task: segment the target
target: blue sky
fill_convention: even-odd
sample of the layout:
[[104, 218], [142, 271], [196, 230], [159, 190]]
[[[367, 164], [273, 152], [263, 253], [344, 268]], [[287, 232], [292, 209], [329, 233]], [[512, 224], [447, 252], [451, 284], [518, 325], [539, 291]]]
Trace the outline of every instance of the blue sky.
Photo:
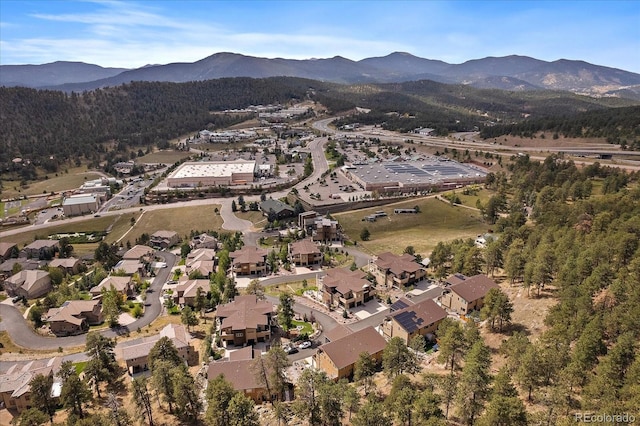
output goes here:
[[325, 58], [338, 55], [355, 60], [402, 51], [426, 58], [458, 63], [488, 56], [524, 55], [544, 60], [575, 59], [640, 73], [640, 1], [401, 1], [123, 1], [46, 1], [0, 0], [0, 64], [40, 64], [59, 60], [88, 62], [103, 66], [132, 68], [150, 64], [163, 64], [171, 62], [193, 62], [218, 52], [232, 52], [268, 58], [280, 57], [296, 59]]

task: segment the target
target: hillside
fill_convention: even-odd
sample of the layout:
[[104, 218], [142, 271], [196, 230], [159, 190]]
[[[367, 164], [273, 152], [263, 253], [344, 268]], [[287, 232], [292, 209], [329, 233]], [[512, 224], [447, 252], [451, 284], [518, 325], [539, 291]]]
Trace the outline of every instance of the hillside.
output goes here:
[[382, 83], [412, 81], [428, 79], [444, 83], [463, 84], [477, 87], [519, 91], [541, 89], [558, 90], [601, 95], [640, 97], [640, 75], [622, 70], [590, 64], [582, 61], [564, 59], [551, 62], [516, 55], [475, 59], [459, 64], [450, 64], [442, 61], [417, 57], [408, 53], [395, 52], [383, 57], [368, 58], [357, 61], [338, 56], [330, 58], [298, 60], [279, 58], [261, 58], [226, 52], [221, 52], [192, 63], [171, 63], [163, 65], [152, 65], [130, 70], [105, 69], [97, 66], [78, 63], [60, 62], [42, 65], [0, 66], [0, 84], [7, 86], [39, 87], [66, 91], [82, 91], [115, 86], [135, 81], [185, 82], [234, 77], [266, 78], [284, 76], [304, 78], [344, 84], [363, 83]]
[[[566, 117], [585, 111], [599, 111], [633, 105], [633, 101], [614, 98], [594, 98], [550, 91], [517, 92], [474, 88], [467, 85], [449, 85], [426, 80], [406, 83], [341, 85], [310, 80], [283, 77], [264, 79], [234, 78], [185, 83], [158, 83], [140, 82], [78, 94], [21, 88], [0, 88], [0, 108], [3, 124], [0, 130], [0, 157], [4, 178], [32, 180], [36, 175], [36, 168], [41, 167], [48, 172], [56, 172], [64, 165], [86, 163], [96, 166], [105, 159], [129, 154], [130, 148], [147, 149], [166, 146], [168, 140], [183, 134], [205, 128], [223, 128], [245, 118], [225, 115], [211, 115], [213, 111], [242, 108], [249, 105], [286, 103], [292, 100], [313, 99], [335, 113], [347, 111], [357, 106], [372, 109], [370, 114], [347, 117], [343, 122], [359, 122], [367, 124], [382, 124], [389, 130], [410, 131], [420, 126], [437, 129], [439, 135], [454, 131], [468, 131], [496, 122], [519, 123], [526, 114], [532, 118], [549, 118], [561, 114]], [[15, 158], [29, 160], [30, 165], [18, 167], [10, 161]]]

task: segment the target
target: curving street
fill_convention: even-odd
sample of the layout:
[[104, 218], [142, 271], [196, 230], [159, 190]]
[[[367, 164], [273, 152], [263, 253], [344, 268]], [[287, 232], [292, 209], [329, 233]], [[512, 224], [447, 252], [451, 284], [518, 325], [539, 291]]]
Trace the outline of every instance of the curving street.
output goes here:
[[[63, 337], [47, 337], [36, 334], [25, 320], [19, 310], [11, 305], [0, 303], [0, 315], [3, 327], [8, 333], [15, 344], [25, 348], [37, 350], [56, 350], [60, 347], [65, 348], [84, 346], [87, 334]], [[159, 270], [149, 289], [144, 315], [129, 325], [114, 329], [108, 329], [101, 331], [104, 336], [112, 338], [148, 325], [158, 317], [162, 310], [162, 304], [160, 297], [162, 286], [168, 279], [171, 269], [176, 263], [176, 256], [168, 252], [155, 252], [160, 257], [167, 263], [167, 267]]]

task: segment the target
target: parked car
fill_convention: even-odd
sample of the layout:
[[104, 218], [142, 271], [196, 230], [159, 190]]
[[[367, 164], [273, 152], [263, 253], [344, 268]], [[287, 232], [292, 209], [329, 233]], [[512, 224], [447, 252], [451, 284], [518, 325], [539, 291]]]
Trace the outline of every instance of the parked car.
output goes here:
[[312, 344], [312, 342], [310, 341], [305, 341], [301, 343], [298, 346], [299, 349], [306, 349], [311, 348]]
[[290, 355], [293, 354], [298, 353], [298, 349], [295, 347], [288, 347], [284, 349], [286, 354]]

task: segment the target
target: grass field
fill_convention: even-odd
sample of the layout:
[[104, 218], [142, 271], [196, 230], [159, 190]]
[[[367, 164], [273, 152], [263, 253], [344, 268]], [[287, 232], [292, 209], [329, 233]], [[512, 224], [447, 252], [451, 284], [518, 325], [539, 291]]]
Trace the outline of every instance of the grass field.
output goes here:
[[17, 182], [11, 182], [5, 181], [2, 193], [2, 198], [10, 198], [22, 195], [37, 195], [45, 193], [56, 192], [78, 188], [81, 185], [86, 181], [100, 178], [99, 174], [92, 172], [87, 172], [85, 167], [70, 169], [68, 173], [62, 173], [58, 172], [58, 176], [52, 176], [48, 179], [31, 183], [25, 187], [20, 187]]
[[130, 241], [133, 245], [135, 240], [145, 233], [150, 235], [159, 230], [164, 230], [175, 231], [181, 236], [189, 235], [192, 230], [198, 230], [202, 231], [211, 230], [221, 230], [222, 218], [214, 213], [215, 208], [221, 209], [221, 205], [210, 205], [208, 206], [184, 207], [144, 212], [141, 218], [131, 230], [124, 238], [123, 241]]
[[190, 156], [189, 152], [168, 150], [164, 150], [148, 154], [142, 157], [136, 159], [136, 162], [141, 163], [157, 163], [172, 164], [182, 159]]
[[[487, 227], [483, 222], [478, 212], [460, 207], [455, 207], [433, 198], [429, 198], [402, 202], [383, 207], [379, 207], [335, 214], [334, 218], [338, 220], [347, 236], [358, 241], [358, 247], [364, 248], [374, 254], [389, 251], [400, 255], [406, 246], [413, 246], [416, 252], [424, 256], [428, 256], [438, 242], [451, 240], [457, 238], [466, 238], [473, 237], [486, 231]], [[375, 222], [362, 222], [363, 217], [371, 214], [376, 211], [385, 211], [389, 216], [380, 218]], [[393, 214], [394, 208], [411, 208], [416, 205], [420, 207], [420, 214]], [[370, 232], [370, 240], [362, 242], [360, 238], [360, 233], [365, 226]]]
[[267, 218], [259, 211], [251, 211], [243, 212], [237, 211], [235, 214], [238, 218], [250, 221], [257, 227], [262, 228], [267, 222]]
[[[495, 194], [495, 191], [491, 191], [486, 189], [479, 189], [475, 195], [464, 195], [462, 188], [454, 191], [448, 191], [442, 194], [443, 196], [447, 194], [455, 193], [459, 198], [463, 205], [475, 208], [477, 200], [479, 199], [483, 205], [486, 204], [490, 197]], [[477, 186], [480, 187], [480, 185]]]
[[[26, 227], [25, 232], [7, 237], [0, 238], [0, 241], [7, 242], [13, 242], [19, 245], [20, 247], [33, 241], [36, 236], [40, 236], [45, 237], [52, 234], [76, 232], [99, 231], [105, 231], [121, 217], [119, 216], [107, 216], [109, 217], [91, 218], [87, 218], [87, 220], [75, 223], [62, 223], [59, 225], [44, 229], [38, 230], [30, 230]], [[77, 245], [73, 247], [81, 246], [82, 245]]]

